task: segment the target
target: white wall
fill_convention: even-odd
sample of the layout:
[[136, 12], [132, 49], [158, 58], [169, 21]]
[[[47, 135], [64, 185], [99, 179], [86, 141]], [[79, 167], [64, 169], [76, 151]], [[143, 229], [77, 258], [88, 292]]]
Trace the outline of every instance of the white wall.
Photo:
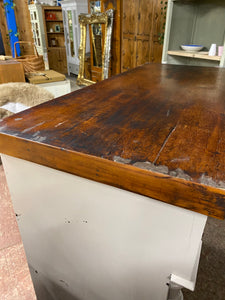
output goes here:
[[37, 0], [37, 3], [39, 3], [47, 5], [56, 5], [57, 1], [55, 0]]

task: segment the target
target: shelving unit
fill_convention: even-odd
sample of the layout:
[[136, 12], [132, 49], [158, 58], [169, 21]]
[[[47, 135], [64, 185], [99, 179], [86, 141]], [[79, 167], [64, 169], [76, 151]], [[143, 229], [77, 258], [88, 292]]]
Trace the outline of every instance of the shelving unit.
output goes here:
[[44, 20], [45, 38], [47, 46], [48, 59], [49, 63], [49, 68], [64, 74], [67, 73], [67, 64], [65, 44], [64, 31], [62, 12], [61, 7], [57, 6], [42, 6], [42, 12]]
[[[222, 56], [210, 56], [207, 54], [211, 44], [213, 43], [219, 46], [225, 46], [225, 3], [223, 0], [168, 0], [168, 4], [167, 13], [165, 34], [163, 50], [162, 63], [206, 66], [216, 66], [225, 67], [225, 47]], [[204, 45], [203, 51], [197, 52], [188, 52], [180, 49], [181, 44], [197, 44]]]
[[201, 52], [190, 52], [182, 50], [179, 50], [175, 51], [167, 51], [168, 55], [171, 55], [183, 57], [196, 58], [200, 59], [211, 60], [220, 61], [221, 59], [221, 57], [219, 56], [210, 56], [209, 57], [208, 52], [199, 51]]

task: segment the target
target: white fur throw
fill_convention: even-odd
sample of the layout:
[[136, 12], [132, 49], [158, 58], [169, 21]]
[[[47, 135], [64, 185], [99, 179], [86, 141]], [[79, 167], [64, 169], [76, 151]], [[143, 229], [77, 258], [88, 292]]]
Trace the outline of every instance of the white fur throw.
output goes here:
[[[54, 95], [48, 91], [36, 85], [31, 84], [27, 83], [23, 83], [17, 82], [19, 83], [12, 83], [0, 84], [0, 107], [9, 102], [15, 102], [20, 103], [26, 106], [31, 107], [42, 103], [52, 99], [54, 98]], [[1, 108], [0, 109], [0, 119], [8, 116], [13, 114], [14, 113], [8, 111], [8, 110]]]

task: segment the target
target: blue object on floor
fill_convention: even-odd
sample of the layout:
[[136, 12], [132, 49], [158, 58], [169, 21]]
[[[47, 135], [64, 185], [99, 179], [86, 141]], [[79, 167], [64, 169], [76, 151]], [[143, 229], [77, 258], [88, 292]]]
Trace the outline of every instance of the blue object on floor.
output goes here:
[[[19, 41], [18, 36], [17, 27], [16, 22], [14, 9], [15, 5], [13, 1], [14, 0], [3, 0], [3, 4], [4, 4], [6, 18], [8, 31], [10, 43], [12, 54], [13, 57], [15, 57], [14, 44], [14, 43]], [[20, 48], [18, 44], [16, 46], [16, 50], [19, 57], [20, 55]]]

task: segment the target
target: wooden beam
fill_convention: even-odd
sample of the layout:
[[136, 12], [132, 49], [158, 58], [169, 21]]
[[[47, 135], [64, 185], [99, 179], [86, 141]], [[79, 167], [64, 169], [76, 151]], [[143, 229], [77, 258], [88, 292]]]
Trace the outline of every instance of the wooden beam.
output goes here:
[[28, 0], [20, 1], [22, 0], [14, 0], [15, 4], [16, 4], [15, 8], [15, 12], [17, 24], [19, 35], [19, 40], [22, 41], [28, 41], [33, 42], [33, 38], [31, 26], [30, 15], [28, 7]]
[[12, 55], [10, 45], [8, 35], [7, 37], [8, 31], [6, 21], [5, 15], [5, 11], [3, 3], [3, 0], [0, 0], [0, 28], [5, 51], [5, 55], [10, 56]]

